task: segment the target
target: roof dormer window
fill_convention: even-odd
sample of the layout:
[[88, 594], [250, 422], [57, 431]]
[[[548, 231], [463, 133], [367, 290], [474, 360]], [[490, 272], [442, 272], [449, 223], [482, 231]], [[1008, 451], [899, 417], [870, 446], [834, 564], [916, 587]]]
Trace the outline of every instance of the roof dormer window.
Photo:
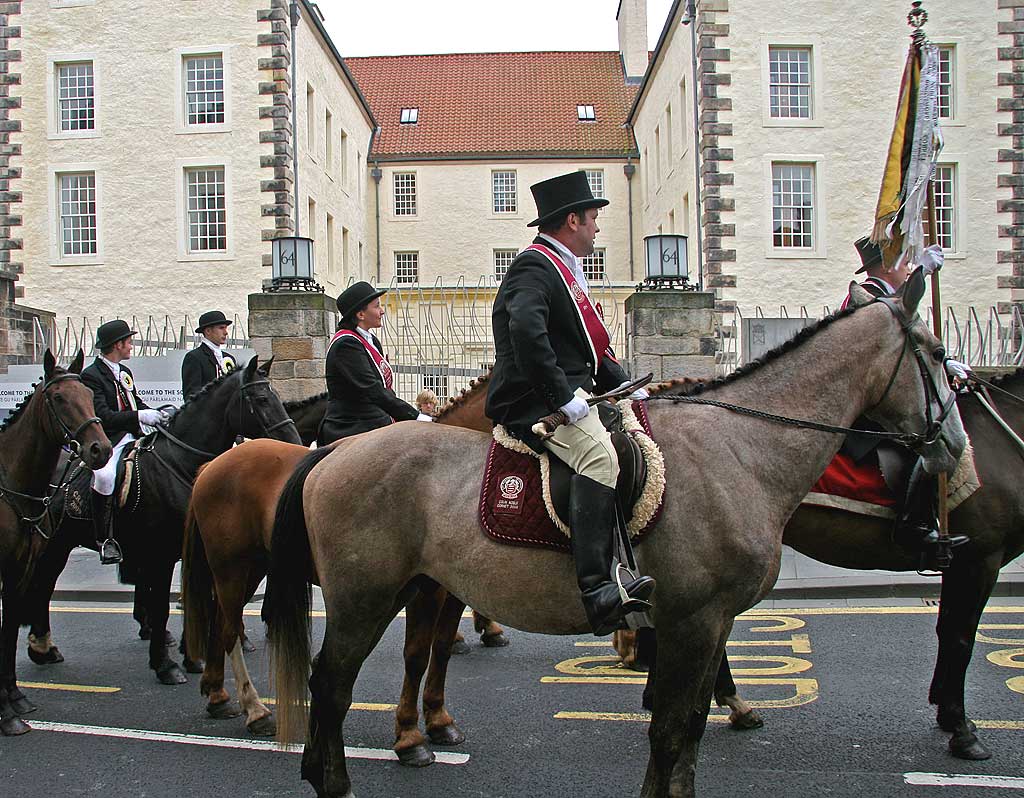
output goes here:
[[596, 120], [594, 105], [578, 105], [577, 107], [578, 121], [592, 122]]
[[416, 124], [418, 120], [418, 108], [402, 108], [400, 120], [401, 124]]

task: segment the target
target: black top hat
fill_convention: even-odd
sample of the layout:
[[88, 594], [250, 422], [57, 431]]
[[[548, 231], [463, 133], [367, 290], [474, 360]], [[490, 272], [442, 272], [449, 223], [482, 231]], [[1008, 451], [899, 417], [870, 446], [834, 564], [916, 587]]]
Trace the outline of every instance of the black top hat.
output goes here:
[[867, 271], [867, 269], [883, 262], [882, 252], [880, 246], [876, 243], [870, 241], [868, 237], [863, 237], [854, 242], [854, 243], [862, 262], [862, 266], [856, 270], [857, 274]]
[[537, 206], [538, 218], [529, 223], [528, 227], [537, 226], [555, 218], [564, 213], [598, 207], [604, 207], [610, 203], [607, 199], [594, 197], [585, 172], [575, 171], [531, 185], [531, 189]]
[[216, 310], [203, 312], [199, 318], [198, 325], [194, 332], [201, 334], [206, 327], [223, 324], [230, 325], [234, 322], [227, 319], [222, 311]]
[[386, 293], [386, 289], [375, 289], [367, 281], [358, 281], [350, 286], [338, 296], [336, 301], [337, 307], [342, 319], [348, 319], [352, 317], [374, 299]]
[[127, 322], [120, 319], [116, 319], [100, 325], [97, 331], [96, 347], [102, 352], [122, 340], [138, 333], [131, 329]]

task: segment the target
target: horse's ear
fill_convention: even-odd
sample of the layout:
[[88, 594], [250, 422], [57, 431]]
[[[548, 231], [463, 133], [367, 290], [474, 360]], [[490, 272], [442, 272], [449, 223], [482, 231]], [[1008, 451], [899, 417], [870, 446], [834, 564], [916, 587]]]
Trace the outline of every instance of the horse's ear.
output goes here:
[[254, 354], [248, 363], [245, 369], [244, 375], [247, 380], [251, 379], [254, 375], [256, 371], [258, 363], [258, 356]]
[[848, 305], [852, 307], [857, 307], [869, 304], [874, 301], [875, 297], [855, 281], [851, 281], [848, 292], [850, 299]]
[[918, 267], [910, 276], [902, 288], [902, 303], [908, 317], [917, 314], [918, 306], [925, 292], [925, 280], [923, 268]]
[[264, 374], [269, 375], [274, 358], [273, 354], [270, 359], [259, 365], [259, 371]]
[[72, 373], [80, 374], [84, 363], [84, 352], [80, 347], [75, 358], [69, 366], [68, 371]]
[[47, 348], [44, 355], [44, 379], [49, 380], [51, 377], [56, 366], [56, 360], [49, 348]]

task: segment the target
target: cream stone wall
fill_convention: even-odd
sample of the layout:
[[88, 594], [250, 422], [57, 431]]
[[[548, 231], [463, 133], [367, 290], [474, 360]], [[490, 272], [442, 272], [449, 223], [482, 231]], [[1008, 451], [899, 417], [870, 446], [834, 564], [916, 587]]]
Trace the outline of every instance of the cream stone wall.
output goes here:
[[[759, 305], [771, 316], [784, 304], [793, 313], [804, 305], [812, 315], [839, 306], [858, 261], [852, 242], [870, 231], [908, 43], [907, 2], [894, 0], [855, 5], [798, 0], [731, 0], [700, 5], [715, 11], [713, 23], [729, 27], [715, 46], [729, 49], [729, 58], [717, 67], [731, 76], [722, 94], [731, 98], [731, 109], [718, 110], [718, 122], [732, 126], [732, 134], [720, 136], [719, 147], [734, 149], [734, 161], [723, 165], [734, 173], [734, 184], [723, 187], [722, 196], [735, 198], [735, 212], [723, 214], [723, 222], [735, 224], [735, 237], [722, 238], [722, 247], [735, 249], [735, 261], [723, 268], [736, 276], [736, 288], [721, 288], [722, 299], [735, 301], [747, 316]], [[943, 124], [946, 145], [939, 162], [956, 164], [956, 248], [948, 253], [942, 277], [942, 298], [962, 319], [971, 304], [986, 314], [989, 307], [1011, 299], [1009, 289], [997, 288], [997, 276], [1008, 271], [1008, 264], [997, 264], [998, 226], [1012, 223], [1009, 214], [997, 214], [996, 200], [1011, 198], [1010, 188], [997, 188], [997, 150], [1008, 143], [997, 136], [998, 125], [1010, 119], [997, 111], [999, 61], [995, 4], [929, 0], [927, 32], [933, 43], [956, 46], [955, 118]], [[680, 208], [693, 183], [691, 153], [679, 151], [679, 81], [690, 76], [689, 30], [675, 20], [634, 123], [641, 158], [640, 173], [650, 180], [641, 205], [643, 231], [650, 235], [674, 211], [679, 233]], [[816, 246], [812, 252], [780, 253], [771, 246], [771, 165], [774, 160], [816, 164]], [[789, 124], [768, 117], [768, 45], [787, 44], [813, 48], [814, 120]], [[666, 107], [672, 104], [675, 156], [666, 164], [664, 136]], [[659, 175], [655, 160], [655, 127], [661, 125], [663, 162]], [[689, 203], [690, 230], [696, 225], [696, 203]]]
[[[274, 155], [272, 143], [260, 144], [260, 131], [271, 129], [271, 120], [259, 117], [270, 98], [259, 95], [259, 82], [271, 79], [257, 64], [271, 55], [271, 46], [257, 46], [258, 37], [271, 34], [271, 22], [258, 20], [258, 12], [272, 6], [267, 0], [232, 0], [218, 4], [213, 14], [209, 2], [164, 3], [140, 0], [128, 11], [113, 0], [95, 0], [65, 7], [43, 0], [24, 4], [22, 16], [23, 89], [21, 179], [26, 303], [54, 310], [58, 317], [171, 316], [174, 323], [214, 306], [245, 319], [248, 293], [258, 291], [271, 270], [261, 262], [271, 247], [261, 234], [269, 226], [260, 209], [274, 198], [261, 191], [261, 182], [273, 179], [273, 170], [261, 166], [261, 158]], [[317, 276], [331, 291], [343, 283], [342, 230], [349, 229], [349, 265], [355, 264], [365, 217], [356, 153], [364, 161], [371, 125], [330, 52], [305, 19], [300, 27], [298, 67], [300, 181], [303, 234], [308, 234], [307, 197], [317, 199]], [[226, 170], [228, 252], [191, 255], [185, 252], [184, 167], [223, 164]], [[95, 170], [100, 254], [71, 261], [58, 257], [57, 172]], [[182, 120], [182, 55], [223, 51], [228, 119], [213, 132], [185, 132]], [[53, 61], [93, 60], [98, 131], [73, 137], [55, 135]], [[324, 170], [324, 105], [332, 110], [335, 130], [348, 133], [347, 179], [342, 185], [338, 147], [331, 170]], [[306, 154], [305, 85], [315, 86], [316, 159]], [[334, 216], [336, 267], [327, 275], [326, 214]]]

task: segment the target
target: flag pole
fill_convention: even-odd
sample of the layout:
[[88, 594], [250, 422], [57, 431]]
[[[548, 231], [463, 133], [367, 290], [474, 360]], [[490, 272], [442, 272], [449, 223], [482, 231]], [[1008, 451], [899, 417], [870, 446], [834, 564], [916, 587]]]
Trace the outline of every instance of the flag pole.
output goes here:
[[[915, 30], [912, 35], [913, 45], [920, 60], [922, 58], [921, 51], [927, 40], [923, 27], [928, 19], [928, 13], [923, 9], [921, 0], [914, 0], [911, 11], [907, 14], [907, 22]], [[934, 270], [931, 275], [932, 328], [934, 334], [942, 343], [943, 339], [942, 318], [942, 310], [939, 278], [940, 270]], [[938, 479], [938, 517], [940, 538], [948, 538], [948, 478], [946, 472], [941, 472]], [[928, 226], [927, 242], [929, 246], [938, 244], [937, 225], [937, 217], [935, 203], [934, 174], [932, 174], [927, 184], [926, 211]]]

